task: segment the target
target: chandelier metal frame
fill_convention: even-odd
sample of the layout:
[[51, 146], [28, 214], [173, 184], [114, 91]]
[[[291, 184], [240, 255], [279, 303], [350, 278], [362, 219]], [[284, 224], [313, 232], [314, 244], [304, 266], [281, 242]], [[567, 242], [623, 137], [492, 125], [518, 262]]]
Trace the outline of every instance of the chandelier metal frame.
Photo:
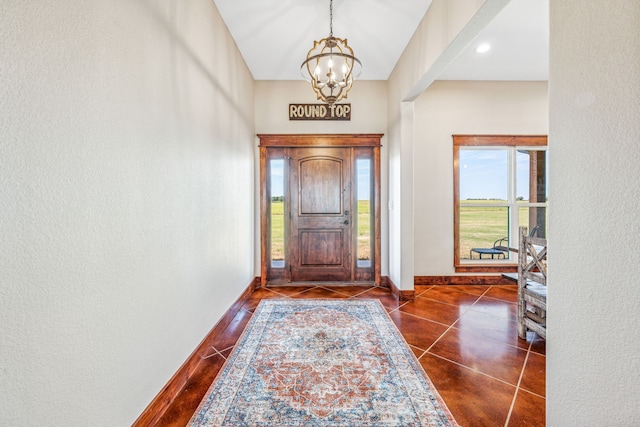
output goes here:
[[318, 41], [314, 41], [314, 46], [309, 51], [306, 59], [302, 64], [300, 68], [303, 77], [312, 84], [313, 89], [318, 99], [328, 104], [332, 104], [346, 98], [353, 85], [353, 81], [358, 78], [362, 70], [362, 64], [354, 55], [352, 48], [347, 44], [347, 39], [341, 39], [333, 36], [333, 0], [330, 0], [330, 29], [329, 36]]

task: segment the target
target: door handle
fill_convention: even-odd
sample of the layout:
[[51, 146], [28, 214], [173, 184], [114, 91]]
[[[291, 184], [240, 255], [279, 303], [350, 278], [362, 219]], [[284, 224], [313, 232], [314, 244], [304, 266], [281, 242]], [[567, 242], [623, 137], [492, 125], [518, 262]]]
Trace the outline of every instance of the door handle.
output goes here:
[[343, 224], [348, 225], [349, 224], [349, 220], [345, 220], [343, 223]]

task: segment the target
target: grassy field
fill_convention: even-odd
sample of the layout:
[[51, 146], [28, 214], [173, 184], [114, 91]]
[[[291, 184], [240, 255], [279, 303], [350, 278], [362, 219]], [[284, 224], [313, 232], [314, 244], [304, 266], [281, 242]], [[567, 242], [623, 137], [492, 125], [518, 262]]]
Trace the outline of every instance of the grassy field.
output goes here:
[[280, 201], [272, 201], [271, 206], [271, 240], [272, 260], [284, 260], [284, 216], [283, 212], [284, 208], [284, 202]]
[[372, 238], [370, 227], [371, 223], [370, 212], [370, 200], [358, 200], [358, 219], [357, 217], [358, 234], [357, 240], [358, 246], [358, 259], [362, 260], [366, 260], [370, 259], [371, 249], [371, 236]]
[[[271, 211], [272, 233], [272, 260], [284, 260], [284, 207], [282, 201], [273, 201]], [[369, 213], [370, 211], [370, 202], [367, 200], [360, 200], [358, 203], [358, 259], [369, 259], [371, 242], [370, 223]]]
[[480, 205], [471, 207], [460, 207], [460, 259], [468, 259], [470, 255], [470, 249], [476, 247], [481, 247], [483, 248], [492, 247], [494, 242], [499, 239], [508, 236], [508, 209], [505, 207], [484, 207]]
[[[460, 206], [460, 259], [469, 259], [471, 248], [488, 248], [492, 247], [495, 241], [508, 236], [509, 232], [508, 223], [509, 225], [508, 208], [504, 207], [493, 207], [485, 205], [497, 202], [495, 201], [476, 200], [471, 202], [474, 206]], [[520, 207], [518, 217], [521, 226], [528, 226], [529, 214], [529, 207]], [[502, 242], [503, 246], [517, 246], [517, 242], [513, 243]], [[478, 254], [474, 254], [474, 258], [478, 258]], [[464, 201], [468, 204], [471, 201]]]
[[[474, 201], [472, 206], [464, 206], [460, 208], [460, 259], [469, 259], [470, 249], [476, 247], [483, 248], [492, 247], [495, 241], [504, 237], [508, 236], [508, 209], [504, 207], [493, 207], [485, 206], [492, 201]], [[369, 259], [371, 250], [370, 209], [370, 201], [361, 199], [358, 203], [358, 259]], [[284, 227], [283, 202], [275, 200], [272, 204], [272, 260], [284, 260]], [[519, 213], [521, 225], [528, 226], [528, 207], [521, 207]]]

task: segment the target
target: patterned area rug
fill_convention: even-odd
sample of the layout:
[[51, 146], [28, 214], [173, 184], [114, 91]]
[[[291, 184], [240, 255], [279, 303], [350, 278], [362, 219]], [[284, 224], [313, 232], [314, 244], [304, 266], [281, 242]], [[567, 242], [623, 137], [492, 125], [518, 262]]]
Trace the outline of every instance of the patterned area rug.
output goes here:
[[235, 348], [190, 421], [190, 426], [444, 426], [458, 426], [401, 335], [378, 300], [262, 300]]

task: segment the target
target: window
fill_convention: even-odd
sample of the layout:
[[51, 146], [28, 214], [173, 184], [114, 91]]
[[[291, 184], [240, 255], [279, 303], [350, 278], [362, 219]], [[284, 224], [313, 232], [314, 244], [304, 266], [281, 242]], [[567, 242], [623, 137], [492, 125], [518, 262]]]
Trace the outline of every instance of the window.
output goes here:
[[547, 136], [478, 136], [454, 135], [454, 193], [455, 199], [454, 216], [454, 239], [455, 243], [454, 264], [457, 272], [505, 271], [505, 264], [515, 266], [516, 261], [513, 251], [492, 250], [495, 246], [517, 247], [518, 227], [523, 226], [536, 230], [536, 235], [546, 238], [547, 212]]
[[285, 195], [284, 190], [284, 158], [273, 158], [269, 160], [269, 180], [270, 186], [269, 190], [270, 198], [270, 215], [271, 213], [270, 228], [271, 268], [285, 268], [285, 257], [284, 234], [285, 227], [284, 212]]
[[357, 233], [357, 253], [356, 262], [358, 268], [370, 268], [372, 265], [372, 228], [373, 218], [371, 206], [372, 196], [372, 171], [371, 166], [372, 160], [369, 156], [364, 158], [357, 158], [355, 163], [356, 171], [356, 201], [355, 205], [356, 215], [355, 214], [356, 225], [355, 229]]

